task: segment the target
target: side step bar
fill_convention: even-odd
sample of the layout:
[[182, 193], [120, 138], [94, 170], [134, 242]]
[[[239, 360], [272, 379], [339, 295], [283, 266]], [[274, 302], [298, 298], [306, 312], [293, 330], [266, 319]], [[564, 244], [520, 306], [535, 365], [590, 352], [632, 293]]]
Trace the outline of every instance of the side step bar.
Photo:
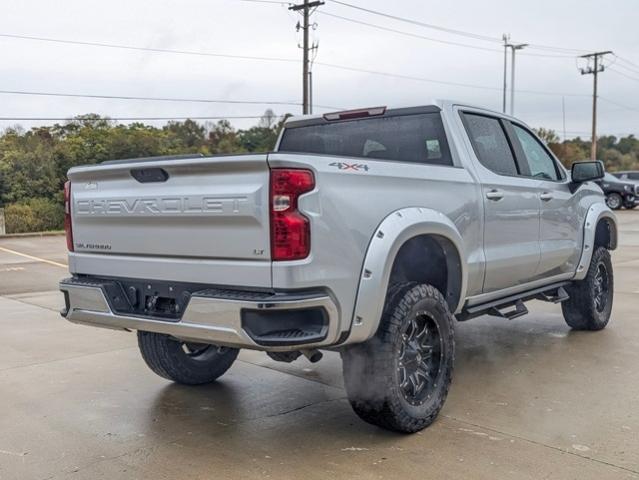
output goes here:
[[501, 306], [496, 306], [491, 308], [487, 311], [485, 313], [492, 316], [501, 317], [511, 320], [525, 315], [529, 312], [524, 303], [521, 299], [516, 301], [514, 305], [516, 307], [512, 310], [504, 311], [500, 310], [500, 308], [505, 308]]
[[457, 317], [458, 320], [463, 321], [483, 315], [488, 315], [500, 317], [510, 320], [517, 318], [529, 313], [524, 302], [535, 299], [548, 302], [556, 303], [560, 303], [568, 299], [569, 296], [564, 287], [571, 282], [560, 282], [554, 284], [527, 291], [482, 304], [466, 307]]

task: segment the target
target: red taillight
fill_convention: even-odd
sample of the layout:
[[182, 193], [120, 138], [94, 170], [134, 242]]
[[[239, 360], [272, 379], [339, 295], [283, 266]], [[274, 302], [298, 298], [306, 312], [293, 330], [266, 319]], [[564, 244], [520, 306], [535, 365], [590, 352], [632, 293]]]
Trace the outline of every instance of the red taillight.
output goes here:
[[315, 186], [313, 173], [309, 170], [295, 169], [271, 169], [270, 180], [271, 256], [274, 261], [303, 259], [310, 254], [310, 223], [308, 218], [298, 211], [298, 200], [299, 196], [312, 190]]
[[70, 252], [74, 252], [73, 239], [72, 225], [71, 216], [71, 182], [67, 181], [64, 185], [64, 225], [66, 236], [67, 247]]

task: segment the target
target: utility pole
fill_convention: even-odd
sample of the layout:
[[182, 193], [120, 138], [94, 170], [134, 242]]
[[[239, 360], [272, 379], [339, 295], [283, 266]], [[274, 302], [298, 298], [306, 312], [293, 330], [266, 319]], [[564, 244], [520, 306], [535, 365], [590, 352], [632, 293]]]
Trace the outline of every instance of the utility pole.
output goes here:
[[591, 158], [592, 161], [596, 160], [597, 154], [597, 138], [596, 134], [597, 112], [597, 101], [598, 73], [604, 71], [604, 65], [600, 63], [600, 57], [614, 53], [611, 51], [601, 51], [581, 56], [581, 58], [585, 58], [589, 61], [592, 57], [594, 61], [594, 66], [580, 69], [582, 75], [593, 74], [593, 95], [592, 118]]
[[508, 44], [507, 46], [511, 48], [512, 59], [511, 60], [511, 88], [510, 111], [510, 115], [513, 116], [514, 114], [515, 85], [515, 63], [516, 51], [525, 48], [529, 44]]
[[298, 24], [298, 31], [301, 27], [303, 31], [303, 83], [303, 114], [307, 114], [310, 113], [309, 103], [310, 97], [309, 78], [309, 51], [312, 49], [309, 46], [309, 19], [315, 9], [325, 3], [324, 1], [314, 1], [304, 0], [303, 3], [291, 6], [288, 10], [296, 11], [300, 11], [303, 17], [302, 25]]
[[504, 60], [503, 83], [503, 91], [502, 112], [506, 114], [506, 108], [507, 86], [507, 60], [508, 42], [511, 35], [503, 34], [502, 38], [504, 42]]
[[313, 113], [313, 78], [312, 76], [313, 74], [311, 69], [308, 73], [308, 81], [309, 95], [308, 113], [312, 115]]

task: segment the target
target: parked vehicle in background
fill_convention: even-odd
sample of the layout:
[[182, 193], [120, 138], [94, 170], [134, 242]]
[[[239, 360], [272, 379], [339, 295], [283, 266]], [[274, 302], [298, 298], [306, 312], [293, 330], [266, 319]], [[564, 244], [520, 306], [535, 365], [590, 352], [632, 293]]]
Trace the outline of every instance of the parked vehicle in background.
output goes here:
[[620, 180], [624, 182], [631, 183], [635, 184], [635, 193], [636, 201], [634, 206], [630, 206], [626, 208], [634, 208], [639, 202], [639, 171], [622, 171], [620, 172], [613, 172], [612, 174]]
[[600, 186], [604, 193], [608, 207], [614, 210], [619, 210], [622, 206], [628, 209], [635, 208], [639, 200], [639, 186], [633, 183], [619, 180], [617, 177], [609, 173], [605, 173], [604, 177], [595, 182]]
[[135, 159], [71, 168], [65, 191], [70, 278], [60, 282], [66, 305], [62, 315], [74, 323], [137, 331], [139, 347], [148, 366], [160, 376], [186, 385], [212, 382], [230, 368], [241, 348], [261, 350], [277, 361], [290, 362], [304, 354], [310, 361], [320, 360], [322, 348], [341, 352], [345, 385], [352, 408], [365, 421], [394, 431], [415, 432], [431, 424], [441, 409], [451, 384], [455, 350], [454, 323], [485, 314], [513, 319], [527, 313], [525, 302], [532, 299], [560, 303], [565, 321], [575, 330], [601, 330], [609, 323], [613, 300], [613, 273], [609, 250], [617, 248], [617, 222], [594, 181], [603, 177], [602, 162], [575, 163], [569, 173], [525, 123], [497, 112], [445, 101], [413, 108], [375, 108], [288, 119], [273, 153], [224, 156]]
[[617, 172], [612, 172], [612, 176], [613, 175], [623, 181], [628, 181], [639, 184], [639, 171], [621, 171]]

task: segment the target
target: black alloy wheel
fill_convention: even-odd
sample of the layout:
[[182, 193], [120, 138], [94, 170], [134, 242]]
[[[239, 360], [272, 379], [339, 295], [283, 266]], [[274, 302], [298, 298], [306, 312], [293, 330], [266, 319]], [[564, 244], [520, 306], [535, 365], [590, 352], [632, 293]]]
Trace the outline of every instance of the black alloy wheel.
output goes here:
[[403, 341], [400, 352], [397, 371], [399, 376], [398, 380], [400, 389], [405, 400], [413, 406], [421, 405], [430, 398], [440, 376], [443, 356], [442, 340], [437, 323], [424, 312], [417, 312], [415, 318], [405, 326], [402, 336]]

